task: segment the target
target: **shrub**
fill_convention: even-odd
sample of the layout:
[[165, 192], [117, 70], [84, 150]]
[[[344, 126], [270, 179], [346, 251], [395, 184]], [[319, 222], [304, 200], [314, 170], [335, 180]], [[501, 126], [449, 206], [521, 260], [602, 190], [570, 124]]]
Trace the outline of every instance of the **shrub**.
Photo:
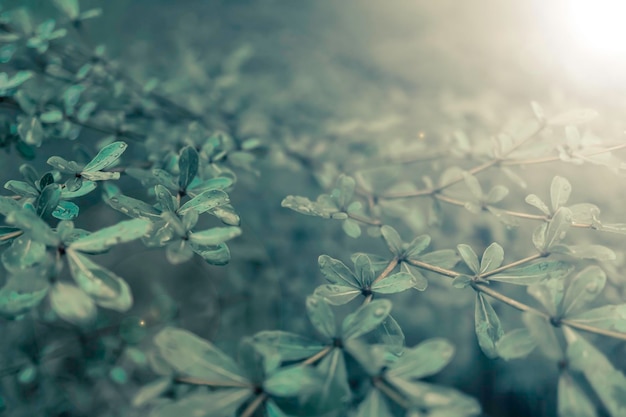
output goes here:
[[[82, 10], [76, 0], [55, 0], [56, 15], [42, 18], [26, 8], [9, 9], [0, 16], [2, 132], [0, 144], [8, 156], [20, 158], [18, 171], [3, 165], [4, 194], [0, 199], [1, 286], [0, 300], [3, 370], [0, 391], [0, 415], [115, 415], [188, 416], [473, 416], [500, 406], [491, 398], [514, 388], [519, 397], [527, 385], [550, 392], [546, 414], [562, 416], [626, 415], [626, 381], [618, 363], [626, 332], [621, 243], [626, 225], [604, 217], [590, 195], [572, 194], [587, 173], [608, 170], [619, 180], [624, 166], [614, 154], [626, 145], [602, 140], [585, 128], [597, 115], [588, 109], [549, 113], [533, 101], [522, 121], [487, 140], [457, 130], [433, 143], [422, 136], [394, 141], [326, 140], [304, 136], [258, 137], [249, 120], [268, 120], [257, 103], [246, 107], [252, 93], [237, 90], [243, 67], [253, 52], [247, 45], [235, 50], [216, 73], [206, 100], [211, 112], [182, 105], [163, 92], [155, 78], [141, 83], [107, 55], [104, 46], [92, 46], [85, 28], [101, 9]], [[539, 179], [526, 168], [562, 167], [572, 164], [577, 170]], [[479, 373], [499, 371], [494, 383]], [[295, 216], [286, 209], [317, 218]], [[217, 323], [226, 330], [215, 336]]]

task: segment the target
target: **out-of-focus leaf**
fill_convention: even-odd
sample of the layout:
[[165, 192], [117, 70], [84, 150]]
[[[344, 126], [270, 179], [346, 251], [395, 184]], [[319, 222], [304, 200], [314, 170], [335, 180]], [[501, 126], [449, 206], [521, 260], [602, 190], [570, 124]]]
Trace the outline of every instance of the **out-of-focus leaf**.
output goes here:
[[361, 336], [373, 330], [383, 322], [390, 313], [392, 305], [389, 300], [374, 300], [368, 304], [360, 307], [354, 312], [347, 316], [342, 323], [342, 336], [343, 340], [347, 340]]
[[69, 249], [84, 252], [94, 252], [92, 253], [102, 252], [116, 245], [137, 239], [145, 235], [151, 229], [151, 223], [144, 219], [135, 219], [131, 220], [123, 221], [115, 225], [101, 229], [77, 240], [73, 242], [69, 245]]
[[55, 313], [62, 319], [77, 325], [85, 325], [89, 324], [95, 319], [97, 312], [96, 305], [92, 298], [83, 291], [74, 285], [57, 282], [52, 288], [50, 292], [50, 304]]
[[498, 354], [501, 358], [506, 360], [522, 358], [527, 356], [534, 350], [537, 345], [530, 332], [527, 328], [519, 328], [506, 333], [500, 338], [496, 344], [496, 349]]
[[497, 357], [496, 342], [502, 337], [504, 333], [498, 316], [488, 300], [486, 300], [482, 293], [476, 293], [475, 318], [475, 329], [480, 347], [487, 357], [493, 358]]

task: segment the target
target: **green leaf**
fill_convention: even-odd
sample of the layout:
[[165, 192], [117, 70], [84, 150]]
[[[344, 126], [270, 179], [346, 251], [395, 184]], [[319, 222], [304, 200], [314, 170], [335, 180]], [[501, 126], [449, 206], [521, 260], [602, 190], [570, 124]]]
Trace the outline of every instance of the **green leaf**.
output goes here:
[[25, 313], [38, 305], [44, 299], [48, 292], [49, 286], [45, 276], [38, 276], [31, 271], [24, 273], [10, 276], [2, 288], [0, 288], [0, 315], [10, 318], [13, 318]]
[[489, 192], [485, 199], [485, 203], [490, 204], [495, 204], [503, 200], [509, 193], [509, 188], [499, 185], [492, 188]]
[[410, 260], [416, 260], [420, 259], [419, 255], [430, 245], [431, 239], [429, 235], [419, 235], [408, 244], [404, 253], [405, 259]]
[[245, 376], [245, 373], [234, 360], [209, 342], [185, 330], [168, 327], [159, 332], [154, 338], [154, 342], [162, 358], [178, 373], [184, 376], [198, 378], [218, 385], [223, 384], [227, 386], [234, 384], [244, 386], [251, 385]]
[[156, 198], [162, 212], [169, 212], [174, 213], [178, 208], [178, 203], [177, 201], [167, 188], [162, 185], [157, 184], [154, 188]]
[[545, 318], [531, 312], [523, 312], [522, 317], [523, 321], [531, 336], [545, 356], [554, 361], [560, 361], [563, 357], [563, 352], [553, 327]]
[[191, 146], [186, 146], [181, 150], [179, 160], [179, 186], [181, 190], [186, 190], [188, 186], [195, 177], [198, 170], [198, 154], [195, 148]]
[[44, 244], [51, 247], [57, 247], [60, 242], [58, 237], [47, 224], [31, 210], [25, 208], [20, 210], [16, 210], [9, 212], [6, 218], [6, 222], [16, 226], [27, 232], [33, 240]]
[[142, 407], [162, 394], [170, 388], [172, 384], [171, 378], [165, 377], [161, 377], [143, 386], [134, 394], [132, 398], [131, 403], [133, 407]]
[[534, 350], [537, 345], [532, 337], [530, 331], [526, 328], [520, 328], [511, 331], [505, 334], [497, 341], [496, 346], [497, 353], [501, 358], [506, 360], [522, 358], [527, 356]]
[[102, 307], [122, 312], [129, 310], [133, 302], [131, 291], [127, 283], [112, 272], [94, 263], [87, 257], [73, 250], [67, 250], [67, 258], [72, 276], [79, 288], [94, 299], [96, 303]]
[[348, 315], [344, 320], [342, 324], [342, 338], [345, 341], [359, 337], [373, 330], [381, 324], [388, 316], [392, 307], [392, 303], [388, 300], [374, 300], [368, 304], [360, 307], [354, 312]]
[[178, 209], [177, 213], [182, 215], [191, 210], [195, 210], [200, 214], [215, 208], [229, 203], [229, 197], [224, 191], [218, 190], [207, 190], [188, 201]]
[[38, 190], [31, 185], [25, 182], [15, 180], [11, 180], [5, 183], [4, 188], [18, 195], [25, 197], [37, 197], [39, 194]]
[[160, 217], [160, 212], [154, 207], [142, 201], [121, 194], [117, 194], [111, 197], [104, 198], [105, 202], [114, 209], [133, 218], [140, 218], [152, 220], [155, 220]]
[[390, 226], [384, 225], [380, 230], [383, 237], [388, 247], [392, 254], [398, 257], [402, 255], [404, 251], [403, 246], [404, 244], [397, 231]]
[[128, 145], [124, 142], [118, 141], [110, 144], [101, 149], [99, 153], [83, 168], [82, 173], [100, 171], [107, 168], [116, 162], [126, 149]]
[[495, 281], [504, 282], [509, 284], [522, 285], [532, 285], [550, 279], [558, 279], [564, 277], [572, 271], [573, 266], [561, 261], [542, 261], [531, 265], [523, 266], [509, 269], [487, 278], [491, 281]]
[[480, 274], [480, 267], [478, 257], [474, 250], [468, 245], [462, 244], [457, 245], [457, 249], [460, 255], [466, 264], [470, 269], [470, 270], [476, 274]]
[[356, 220], [348, 218], [349, 219], [345, 219], [342, 223], [342, 227], [345, 233], [349, 236], [353, 238], [357, 238], [361, 236], [361, 229], [360, 225]]
[[312, 368], [298, 365], [280, 369], [265, 380], [263, 386], [266, 392], [271, 395], [277, 397], [291, 397], [302, 396], [317, 389], [321, 382], [319, 374]]
[[50, 292], [50, 304], [55, 313], [62, 319], [76, 325], [86, 325], [91, 323], [96, 317], [97, 312], [95, 302], [83, 291], [74, 285], [57, 282], [52, 288]]
[[410, 274], [413, 278], [414, 283], [413, 288], [419, 291], [423, 291], [427, 288], [428, 284], [427, 279], [423, 276], [418, 268], [406, 262], [401, 262], [401, 271]]
[[84, 179], [91, 181], [99, 181], [118, 180], [120, 177], [120, 172], [112, 172], [92, 171], [84, 172], [81, 174]]
[[480, 274], [487, 273], [496, 269], [501, 266], [504, 258], [504, 250], [498, 243], [494, 242], [486, 249], [482, 256], [480, 267]]
[[6, 216], [13, 211], [17, 210], [21, 210], [22, 206], [14, 200], [10, 198], [6, 197], [0, 196], [0, 214], [4, 216]]
[[480, 183], [475, 176], [472, 175], [465, 171], [463, 174], [465, 182], [468, 188], [474, 197], [478, 200], [483, 200], [483, 192]]
[[602, 291], [606, 283], [606, 275], [602, 269], [597, 266], [591, 266], [586, 268], [573, 277], [568, 286], [563, 299], [562, 309], [563, 315], [567, 317], [569, 314], [578, 312], [582, 308], [597, 297]]
[[486, 357], [493, 358], [497, 357], [496, 342], [502, 337], [504, 333], [498, 316], [488, 300], [484, 297], [482, 293], [476, 293], [475, 318], [475, 329], [479, 344]]
[[40, 242], [34, 241], [23, 235], [13, 241], [10, 247], [3, 252], [1, 257], [3, 266], [10, 272], [18, 272], [30, 268], [39, 264], [44, 264], [47, 259], [46, 256], [46, 246]]
[[41, 146], [45, 135], [45, 133], [39, 119], [35, 117], [31, 117], [20, 122], [18, 126], [18, 133], [23, 142], [29, 145], [37, 147]]
[[387, 405], [385, 397], [376, 389], [370, 389], [369, 393], [363, 401], [359, 405], [355, 417], [393, 417], [393, 414]]
[[338, 193], [337, 200], [337, 205], [344, 210], [351, 201], [353, 197], [356, 184], [354, 178], [341, 174], [337, 181], [336, 189]]
[[318, 259], [319, 268], [322, 273], [329, 282], [333, 284], [344, 285], [351, 287], [361, 289], [361, 284], [351, 270], [342, 262], [327, 255], [321, 255]]
[[151, 227], [151, 223], [144, 219], [134, 219], [121, 222], [115, 225], [101, 229], [77, 240], [71, 243], [68, 248], [75, 251], [95, 253], [102, 252], [116, 245], [138, 239], [150, 231]]
[[202, 417], [233, 417], [240, 406], [253, 394], [251, 390], [238, 388], [239, 389], [222, 389], [210, 392], [206, 391], [195, 392], [175, 402], [163, 405], [156, 408], [150, 413], [150, 417], [181, 417], [185, 416]]
[[52, 110], [41, 114], [40, 119], [42, 123], [49, 123], [47, 124], [57, 123], [63, 120], [63, 113], [59, 110]]
[[600, 399], [611, 415], [616, 416], [622, 416], [626, 415], [626, 378], [623, 373], [615, 369], [602, 352], [601, 352], [572, 329], [565, 327], [564, 332], [568, 343], [567, 356], [572, 368], [583, 372], [592, 387]]
[[551, 185], [550, 194], [551, 199], [552, 209], [555, 212], [561, 207], [566, 204], [570, 196], [572, 189], [571, 185], [568, 180], [564, 178], [559, 176], [555, 176], [552, 181]]
[[191, 246], [194, 252], [200, 256], [208, 263], [214, 265], [223, 265], [227, 264], [230, 260], [230, 252], [228, 247], [226, 244], [212, 245], [201, 245], [191, 241]]
[[192, 259], [194, 252], [193, 247], [185, 240], [181, 239], [170, 243], [166, 246], [166, 257], [169, 262], [174, 265], [181, 264], [186, 262]]
[[452, 286], [455, 288], [462, 289], [467, 287], [471, 285], [474, 281], [470, 276], [463, 274], [462, 274], [455, 277], [452, 282]]
[[527, 203], [535, 207], [541, 211], [541, 212], [547, 216], [551, 213], [549, 208], [548, 207], [537, 195], [533, 194], [529, 194], [525, 199], [526, 203]]
[[420, 256], [416, 260], [424, 262], [428, 264], [437, 266], [448, 269], [454, 267], [460, 260], [460, 258], [454, 250], [450, 249], [444, 249], [431, 252], [425, 254]]
[[406, 349], [402, 356], [390, 367], [386, 374], [391, 377], [405, 379], [407, 380], [424, 378], [438, 373], [451, 361], [455, 351], [454, 347], [447, 339], [435, 338], [424, 341], [415, 347], [410, 349]]
[[560, 245], [555, 245], [551, 248], [551, 252], [556, 253], [562, 253], [580, 259], [593, 259], [599, 261], [611, 261], [616, 259], [616, 253], [611, 249], [601, 245], [568, 245], [558, 244]]
[[575, 314], [568, 315], [568, 320], [573, 321], [598, 328], [626, 333], [626, 304], [622, 304], [620, 305], [607, 305]]
[[376, 293], [387, 294], [392, 294], [401, 292], [416, 286], [416, 280], [412, 274], [404, 272], [400, 272], [388, 276], [372, 285], [371, 290]]
[[79, 207], [75, 204], [71, 202], [67, 201], [59, 201], [59, 203], [54, 211], [51, 213], [53, 217], [62, 220], [70, 220], [74, 219], [78, 217], [79, 211]]
[[96, 189], [97, 186], [95, 182], [91, 181], [83, 180], [81, 182], [81, 186], [77, 190], [71, 191], [66, 188], [62, 189], [62, 193], [61, 195], [63, 199], [71, 199], [80, 197], [90, 193], [91, 192]]
[[356, 276], [360, 283], [361, 288], [370, 286], [373, 281], [376, 274], [374, 268], [371, 257], [363, 253], [359, 253], [354, 256], [353, 261], [355, 266], [355, 270]]
[[334, 203], [318, 201], [314, 202], [307, 198], [298, 196], [288, 196], [281, 201], [281, 206], [293, 210], [302, 214], [326, 218], [330, 218], [332, 214], [339, 212], [339, 208]]
[[332, 339], [336, 336], [337, 332], [335, 317], [328, 303], [322, 298], [314, 296], [309, 296], [306, 300], [306, 307], [308, 316], [315, 329], [323, 336], [328, 339]]
[[541, 303], [552, 317], [560, 316], [561, 312], [560, 309], [564, 291], [564, 280], [560, 279], [556, 279], [554, 280], [547, 280], [540, 283], [532, 285], [528, 287], [528, 294], [532, 296]]
[[341, 349], [335, 348], [321, 360], [316, 369], [322, 375], [323, 381], [320, 385], [321, 388], [317, 394], [311, 397], [311, 402], [313, 402], [316, 409], [321, 412], [337, 407], [348, 402], [351, 396], [351, 390], [349, 386], [344, 354]]
[[596, 408], [592, 402], [587, 396], [583, 390], [574, 380], [568, 372], [562, 372], [559, 378], [558, 385], [558, 411], [559, 417], [597, 417]]
[[42, 217], [46, 217], [50, 215], [57, 207], [59, 203], [61, 196], [61, 190], [59, 184], [49, 184], [44, 188], [39, 196], [35, 202], [35, 207], [38, 215]]
[[391, 352], [398, 355], [401, 354], [404, 348], [405, 336], [400, 326], [394, 318], [390, 314], [373, 332], [375, 339], [380, 341]]
[[326, 284], [320, 286], [315, 289], [314, 294], [316, 296], [325, 299], [329, 304], [336, 305], [342, 305], [351, 301], [362, 294], [362, 290], [358, 288], [341, 285]]
[[57, 7], [72, 20], [76, 19], [79, 15], [80, 11], [78, 0], [52, 0], [56, 7]]
[[556, 243], [564, 238], [571, 225], [572, 218], [570, 210], [564, 207], [560, 207], [556, 212], [548, 224], [547, 228], [545, 229], [544, 242], [540, 250], [546, 250], [551, 248]]
[[300, 335], [278, 330], [273, 331], [262, 331], [254, 335], [253, 339], [255, 343], [260, 344], [276, 351], [280, 356], [282, 361], [288, 361], [301, 360], [314, 355], [323, 349], [323, 345], [316, 341]]
[[189, 236], [189, 240], [194, 243], [201, 245], [217, 245], [241, 235], [242, 231], [239, 227], [230, 226], [228, 227], [217, 227], [202, 231], [191, 233]]

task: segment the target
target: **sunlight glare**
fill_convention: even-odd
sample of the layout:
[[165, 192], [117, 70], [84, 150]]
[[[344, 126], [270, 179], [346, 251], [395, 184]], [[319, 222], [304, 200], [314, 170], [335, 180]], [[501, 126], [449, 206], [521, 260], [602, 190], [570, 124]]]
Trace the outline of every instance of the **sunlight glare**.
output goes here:
[[626, 54], [626, 0], [568, 0], [568, 20], [571, 26], [572, 34], [579, 45], [595, 53], [616, 58], [621, 54]]

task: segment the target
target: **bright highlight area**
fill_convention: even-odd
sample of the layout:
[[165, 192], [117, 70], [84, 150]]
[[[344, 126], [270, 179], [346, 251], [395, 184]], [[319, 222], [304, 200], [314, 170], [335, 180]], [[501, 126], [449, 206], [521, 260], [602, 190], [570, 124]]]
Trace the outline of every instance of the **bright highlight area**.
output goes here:
[[588, 50], [607, 57], [618, 58], [620, 54], [626, 54], [626, 1], [622, 0], [567, 0], [567, 17], [573, 37], [578, 45]]

